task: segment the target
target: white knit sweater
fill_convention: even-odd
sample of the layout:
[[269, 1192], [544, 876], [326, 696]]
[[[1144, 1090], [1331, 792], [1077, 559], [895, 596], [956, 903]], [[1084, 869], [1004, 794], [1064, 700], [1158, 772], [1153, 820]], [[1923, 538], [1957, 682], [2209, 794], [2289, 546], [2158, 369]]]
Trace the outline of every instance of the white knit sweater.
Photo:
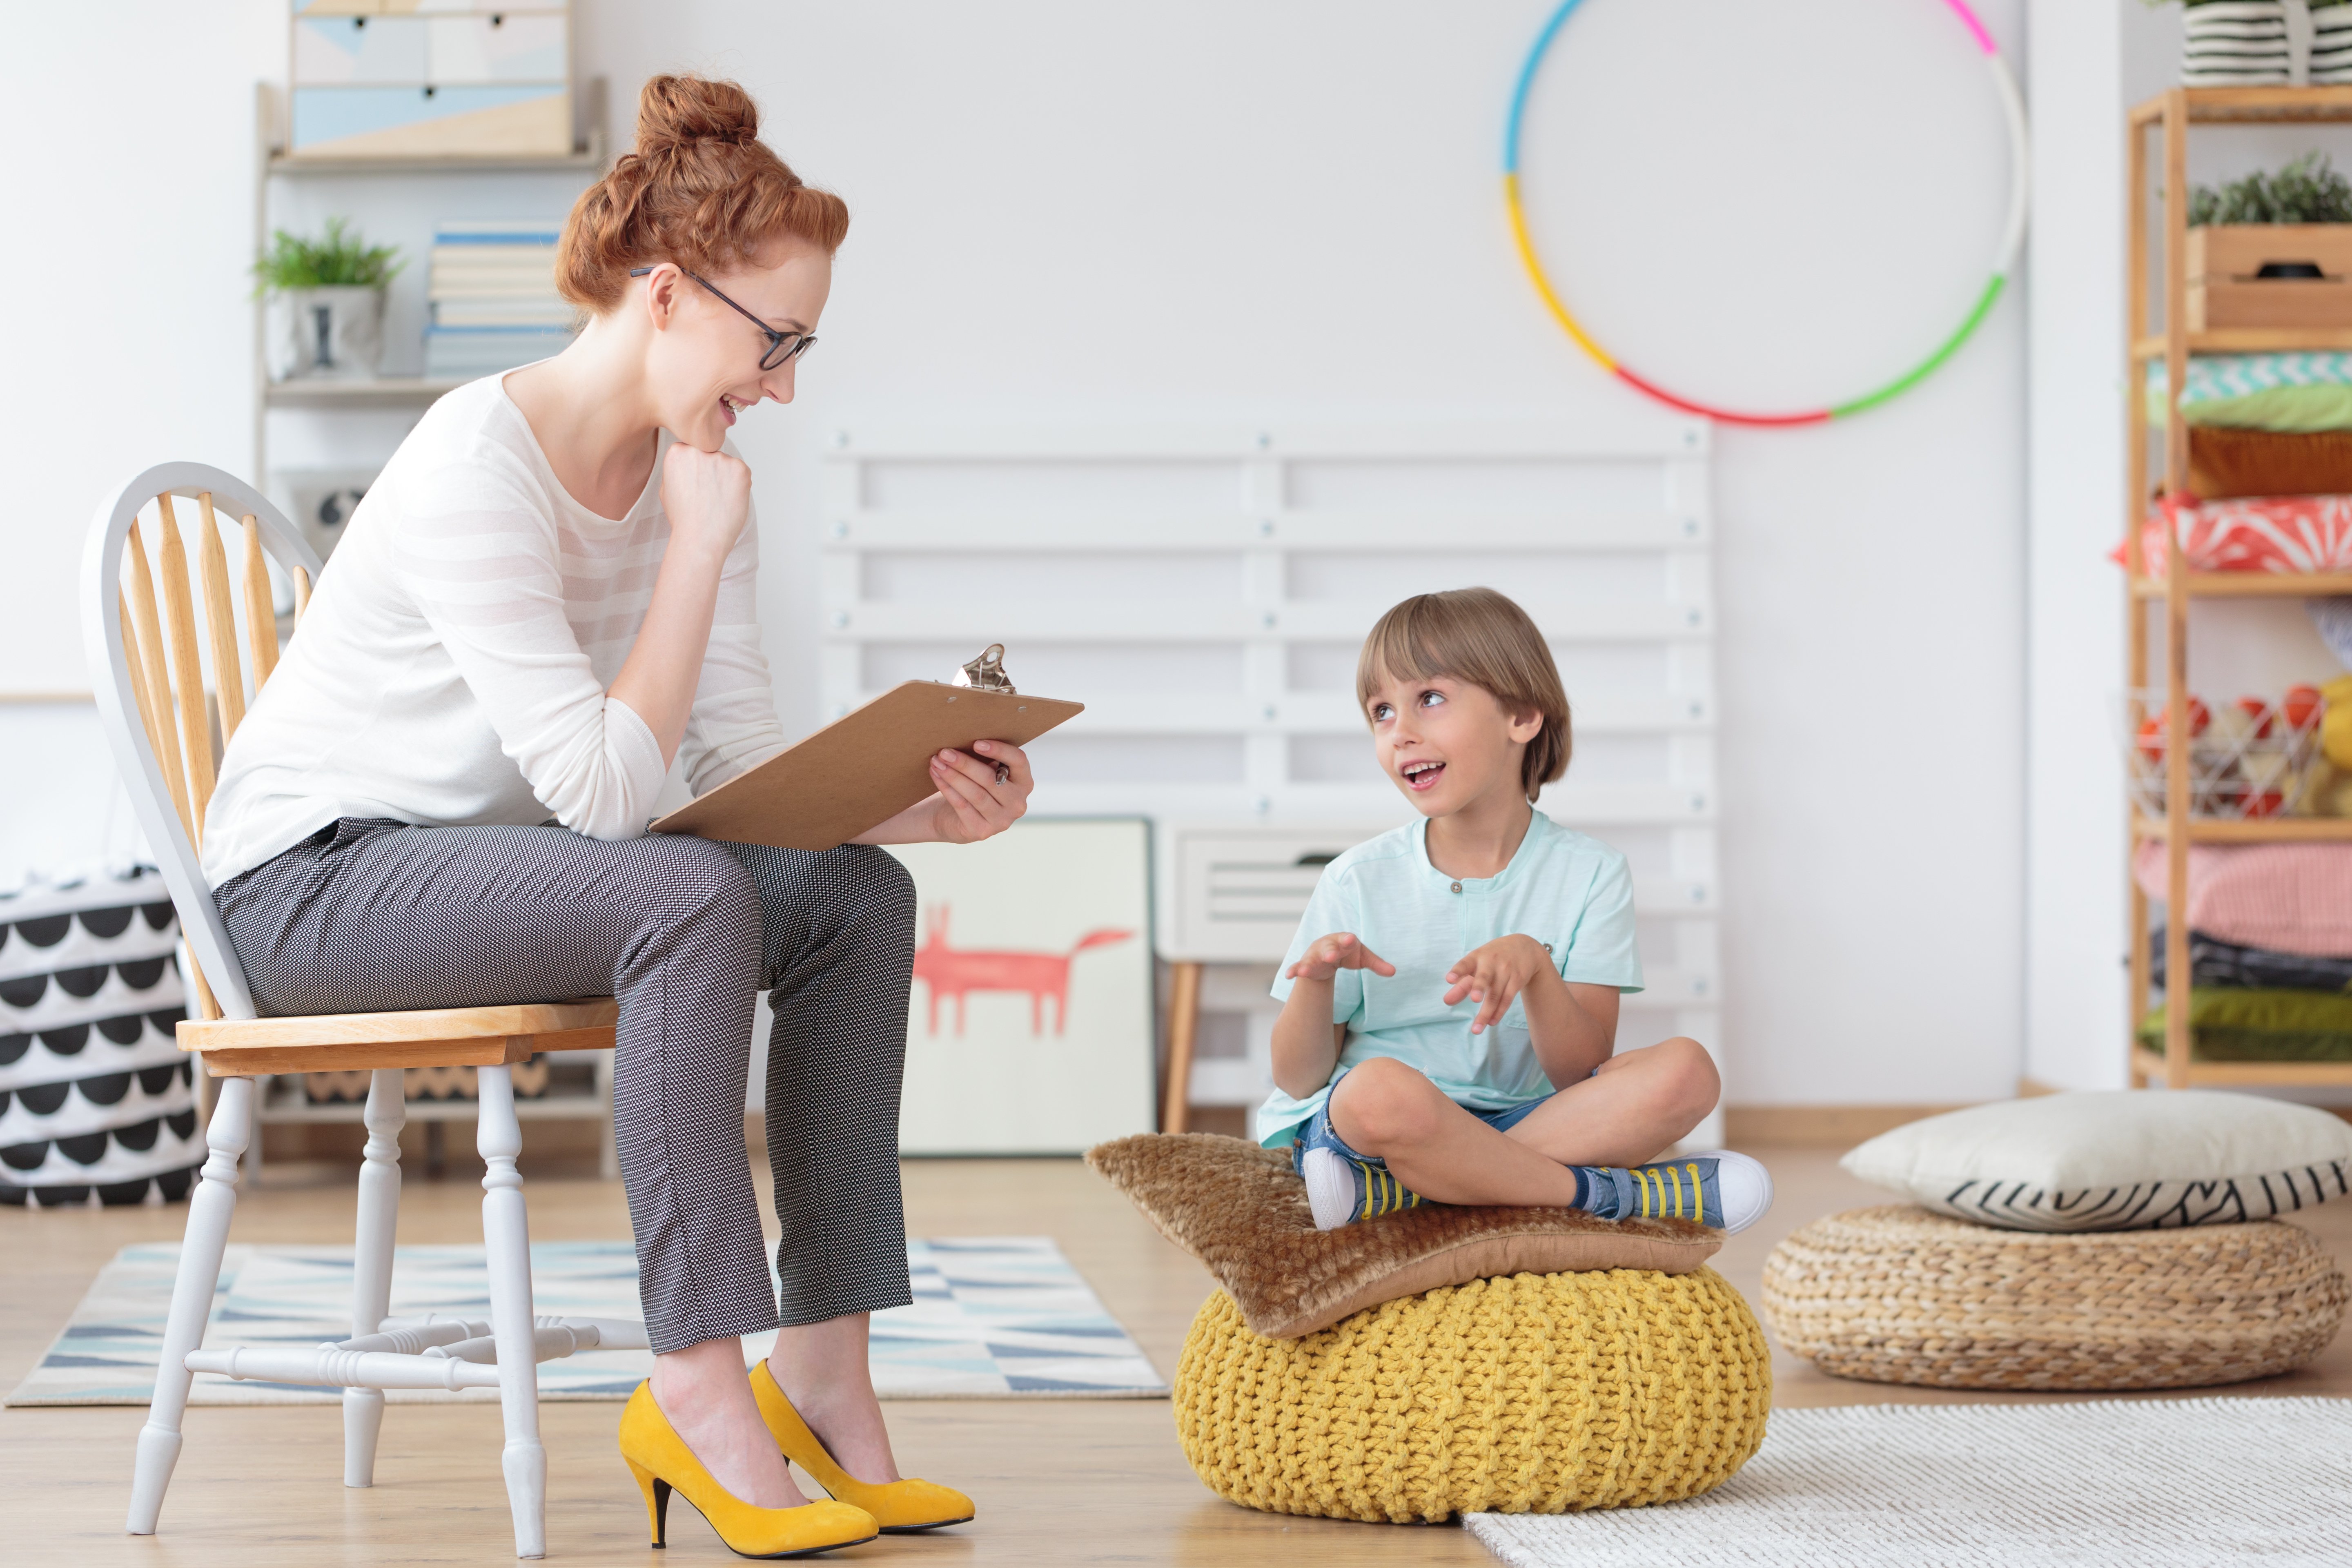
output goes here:
[[[644, 832], [667, 773], [653, 732], [628, 706], [606, 696], [639, 632], [670, 531], [660, 502], [660, 465], [625, 519], [606, 520], [577, 503], [559, 483], [522, 415], [493, 375], [441, 397], [404, 441], [357, 509], [279, 664], [227, 749], [205, 825], [203, 867], [214, 886], [262, 863], [340, 816], [389, 817], [429, 826], [556, 823], [598, 839], [631, 838]], [[724, 566], [713, 628], [680, 755], [698, 795], [783, 749], [755, 617], [756, 521], [748, 524]]]

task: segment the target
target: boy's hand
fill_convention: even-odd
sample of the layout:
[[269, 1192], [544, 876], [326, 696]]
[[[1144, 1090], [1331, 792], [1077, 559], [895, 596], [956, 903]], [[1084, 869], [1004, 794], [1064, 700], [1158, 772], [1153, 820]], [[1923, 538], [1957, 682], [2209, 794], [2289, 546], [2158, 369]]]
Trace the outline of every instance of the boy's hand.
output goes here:
[[1458, 961], [1445, 974], [1450, 986], [1444, 998], [1449, 1007], [1469, 998], [1482, 1003], [1470, 1026], [1474, 1035], [1500, 1021], [1512, 1004], [1528, 985], [1547, 974], [1557, 977], [1549, 951], [1532, 938], [1514, 933], [1483, 945]]
[[1395, 968], [1360, 942], [1353, 934], [1342, 932], [1323, 936], [1311, 944], [1302, 958], [1286, 971], [1286, 978], [1328, 981], [1341, 969], [1370, 969], [1384, 978], [1395, 975]]

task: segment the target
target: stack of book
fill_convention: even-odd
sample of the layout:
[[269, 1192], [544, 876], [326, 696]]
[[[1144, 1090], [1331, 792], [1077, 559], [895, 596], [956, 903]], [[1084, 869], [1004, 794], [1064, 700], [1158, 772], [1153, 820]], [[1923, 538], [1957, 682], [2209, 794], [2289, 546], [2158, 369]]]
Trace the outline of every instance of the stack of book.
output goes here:
[[557, 353], [571, 342], [576, 309], [558, 295], [553, 276], [560, 223], [471, 221], [437, 224], [431, 250], [428, 297], [433, 320], [426, 330], [424, 371], [428, 379], [471, 378], [502, 372]]

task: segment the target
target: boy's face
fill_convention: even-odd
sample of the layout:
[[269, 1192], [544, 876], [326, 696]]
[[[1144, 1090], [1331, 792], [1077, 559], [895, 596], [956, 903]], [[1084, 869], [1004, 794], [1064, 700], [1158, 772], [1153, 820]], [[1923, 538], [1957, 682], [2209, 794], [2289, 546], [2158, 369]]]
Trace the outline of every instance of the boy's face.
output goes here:
[[1519, 771], [1526, 745], [1542, 730], [1540, 714], [1512, 715], [1485, 689], [1453, 677], [1398, 678], [1384, 675], [1366, 704], [1379, 761], [1389, 777], [1424, 816], [1448, 816], [1500, 791], [1523, 799]]

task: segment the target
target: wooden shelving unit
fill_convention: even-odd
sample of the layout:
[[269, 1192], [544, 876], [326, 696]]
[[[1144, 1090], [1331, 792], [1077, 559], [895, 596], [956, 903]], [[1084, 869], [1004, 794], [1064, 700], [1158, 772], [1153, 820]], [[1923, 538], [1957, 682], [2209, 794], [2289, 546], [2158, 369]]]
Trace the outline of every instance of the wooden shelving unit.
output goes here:
[[[2145, 366], [2160, 358], [2167, 367], [2168, 413], [2163, 427], [2163, 486], [2167, 494], [2187, 493], [2188, 432], [2179, 403], [2191, 353], [2352, 351], [2352, 330], [2239, 330], [2187, 331], [2187, 142], [2191, 125], [2352, 123], [2352, 87], [2173, 89], [2132, 109], [2127, 115], [2127, 319], [2130, 337], [2126, 369], [2127, 459], [2124, 524], [2130, 734], [2146, 719], [2137, 694], [2150, 690], [2150, 625], [2160, 605], [2164, 631], [2166, 809], [2161, 819], [2133, 813], [2130, 847], [2158, 841], [2168, 848], [2166, 958], [2167, 1031], [2160, 1054], [2137, 1044], [2137, 1028], [2151, 1002], [2152, 955], [2148, 930], [2149, 902], [2135, 877], [2127, 877], [2131, 933], [2126, 1053], [2131, 1085], [2160, 1081], [2169, 1088], [2352, 1085], [2352, 1063], [2198, 1062], [2191, 1057], [2187, 858], [2191, 844], [2352, 840], [2352, 818], [2214, 819], [2192, 816], [2187, 672], [2189, 604], [2198, 598], [2295, 598], [2352, 593], [2352, 574], [2208, 574], [2185, 570], [2177, 536], [2167, 534], [2163, 577], [2152, 577], [2141, 549], [2150, 477]], [[2148, 137], [2158, 136], [2164, 204], [2160, 314], [2151, 320]]]
[[[266, 248], [272, 222], [270, 194], [275, 183], [309, 180], [371, 182], [395, 176], [568, 175], [572, 189], [601, 174], [611, 160], [605, 128], [606, 79], [594, 77], [579, 87], [572, 152], [559, 156], [455, 156], [373, 159], [289, 155], [285, 93], [268, 82], [257, 84], [253, 244], [257, 258]], [[422, 410], [470, 378], [390, 376], [361, 380], [298, 379], [273, 384], [267, 374], [262, 310], [253, 317], [252, 463], [254, 482], [267, 491], [275, 486], [269, 460], [269, 412], [294, 409], [335, 413], [373, 410]], [[581, 1120], [602, 1123], [600, 1170], [607, 1178], [617, 1174], [611, 1116], [611, 1052], [558, 1058], [557, 1083], [544, 1098], [517, 1100], [516, 1112], [523, 1120]], [[311, 1104], [295, 1083], [264, 1079], [258, 1116], [264, 1125], [359, 1122], [364, 1107], [358, 1101]], [[472, 1100], [414, 1100], [407, 1104], [407, 1119], [427, 1125], [474, 1121], [478, 1109]], [[257, 1180], [262, 1147], [257, 1138], [247, 1158]]]
[[[611, 161], [605, 122], [607, 81], [599, 76], [578, 85], [573, 151], [555, 156], [445, 156], [376, 159], [295, 155], [286, 152], [286, 95], [271, 83], [257, 83], [254, 215], [254, 242], [257, 258], [267, 248], [271, 221], [269, 193], [274, 181], [528, 174], [567, 174], [583, 184], [601, 174]], [[253, 320], [254, 399], [252, 434], [254, 481], [267, 491], [272, 487], [268, 447], [268, 413], [278, 408], [333, 411], [409, 408], [420, 411], [469, 378], [384, 377], [347, 381], [296, 379], [274, 384], [268, 376], [264, 345], [265, 314], [257, 309]]]

